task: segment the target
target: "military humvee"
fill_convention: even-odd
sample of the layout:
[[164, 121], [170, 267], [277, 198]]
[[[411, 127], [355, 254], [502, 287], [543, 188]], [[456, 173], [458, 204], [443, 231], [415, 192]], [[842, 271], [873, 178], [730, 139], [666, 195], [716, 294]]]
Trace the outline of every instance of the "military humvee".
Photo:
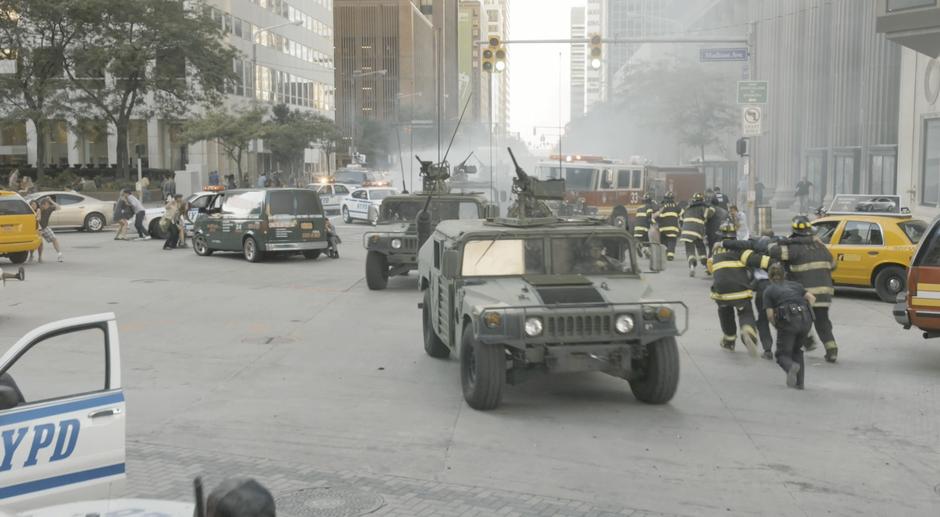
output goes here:
[[390, 276], [404, 275], [417, 268], [417, 255], [419, 240], [416, 220], [418, 213], [426, 207], [431, 217], [431, 229], [442, 220], [457, 219], [480, 219], [484, 217], [485, 201], [477, 195], [451, 194], [437, 194], [429, 195], [392, 195], [382, 201], [376, 231], [367, 232], [364, 236], [364, 245], [367, 250], [366, 265], [366, 279], [369, 289], [376, 290], [385, 289]]
[[[389, 196], [383, 200], [379, 212], [377, 231], [369, 232], [364, 235], [363, 245], [368, 250], [365, 269], [367, 285], [372, 290], [386, 289], [389, 276], [404, 275], [417, 268], [417, 250], [437, 224], [442, 220], [457, 219], [482, 219], [486, 211], [486, 202], [479, 193], [450, 193], [447, 181], [450, 177], [448, 163], [436, 164], [418, 159], [421, 164], [422, 193]], [[424, 223], [419, 225], [418, 216], [423, 213], [425, 217]]]
[[[515, 384], [534, 372], [599, 371], [628, 380], [635, 396], [643, 402], [658, 404], [669, 402], [676, 390], [680, 371], [676, 337], [685, 331], [688, 315], [684, 303], [654, 300], [639, 268], [635, 241], [625, 231], [600, 220], [546, 217], [526, 218], [524, 207], [520, 218], [442, 221], [419, 251], [418, 266], [422, 299], [424, 350], [433, 357], [446, 358], [453, 352], [459, 357], [464, 398], [472, 408], [486, 410], [498, 406], [505, 383]], [[552, 198], [531, 193], [544, 189], [536, 180], [527, 178], [517, 167], [521, 180], [513, 188], [521, 197]], [[650, 269], [662, 270], [663, 250], [655, 246]], [[533, 205], [520, 199], [519, 206]]]

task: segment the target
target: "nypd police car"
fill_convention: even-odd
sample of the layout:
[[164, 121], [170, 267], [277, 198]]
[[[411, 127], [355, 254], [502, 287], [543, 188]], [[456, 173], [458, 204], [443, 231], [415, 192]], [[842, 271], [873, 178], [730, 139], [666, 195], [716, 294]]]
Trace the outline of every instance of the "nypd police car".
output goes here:
[[398, 193], [395, 189], [387, 187], [364, 187], [362, 188], [354, 189], [349, 196], [344, 199], [341, 206], [341, 211], [344, 222], [348, 224], [355, 220], [360, 220], [369, 222], [373, 224], [377, 224], [379, 217], [380, 207], [383, 199]]
[[122, 386], [119, 336], [115, 314], [108, 313], [69, 319], [47, 324], [30, 331], [0, 357], [0, 510], [12, 513], [81, 500], [107, 499], [122, 490], [125, 479], [125, 401]]

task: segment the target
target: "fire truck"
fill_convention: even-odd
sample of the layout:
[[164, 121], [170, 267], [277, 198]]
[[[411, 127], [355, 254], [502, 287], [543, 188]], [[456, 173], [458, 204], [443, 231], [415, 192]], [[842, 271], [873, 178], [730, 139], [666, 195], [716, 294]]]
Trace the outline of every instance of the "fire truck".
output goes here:
[[552, 155], [548, 161], [539, 161], [535, 172], [540, 179], [564, 179], [566, 188], [565, 200], [557, 208], [560, 215], [595, 215], [609, 218], [612, 224], [627, 228], [637, 209], [641, 204], [644, 193], [649, 192], [658, 202], [666, 192], [672, 191], [678, 201], [688, 200], [693, 193], [705, 191], [706, 178], [698, 167], [688, 166], [663, 167], [646, 164], [637, 159], [629, 163], [596, 156], [580, 155]]

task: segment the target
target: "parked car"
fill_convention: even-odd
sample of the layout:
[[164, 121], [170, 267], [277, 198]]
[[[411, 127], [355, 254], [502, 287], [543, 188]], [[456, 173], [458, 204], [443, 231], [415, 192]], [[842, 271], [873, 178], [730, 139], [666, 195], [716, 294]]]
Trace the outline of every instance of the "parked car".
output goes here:
[[896, 321], [907, 330], [913, 326], [922, 330], [925, 338], [940, 337], [940, 217], [931, 223], [921, 239], [907, 273], [906, 284], [907, 290], [899, 295], [893, 311]]
[[[866, 200], [848, 203], [844, 198], [865, 197], [841, 195], [836, 197], [842, 205], [848, 204], [854, 209], [846, 211], [840, 210], [835, 201], [827, 215], [812, 222], [818, 238], [827, 245], [837, 265], [832, 274], [833, 281], [836, 285], [874, 288], [881, 299], [886, 302], [894, 303], [899, 293], [907, 289], [907, 270], [919, 241], [927, 228], [927, 223], [901, 211], [897, 199], [892, 200], [881, 197], [874, 201]], [[884, 207], [890, 207], [889, 211], [873, 212], [872, 203], [882, 203]]]
[[339, 215], [343, 199], [350, 194], [350, 189], [346, 185], [333, 183], [328, 181], [324, 181], [319, 183], [313, 183], [306, 186], [311, 189], [317, 192], [319, 196], [325, 212], [328, 215]]
[[398, 194], [397, 190], [386, 187], [366, 187], [353, 190], [350, 195], [345, 198], [342, 203], [341, 210], [344, 223], [350, 223], [356, 220], [360, 220], [369, 222], [374, 225], [378, 222], [380, 211], [381, 201], [387, 197]]
[[27, 203], [20, 195], [14, 192], [0, 190], [0, 257], [5, 257], [17, 265], [26, 261], [30, 251], [36, 250], [40, 246], [41, 242], [36, 216]]
[[351, 166], [337, 170], [333, 177], [335, 183], [344, 185], [351, 189], [361, 187], [391, 187], [391, 180], [386, 173], [360, 167], [355, 167]]
[[[187, 197], [186, 201], [189, 205], [188, 215], [189, 221], [184, 221], [184, 228], [187, 236], [193, 235], [193, 222], [201, 209], [206, 209], [217, 194], [218, 196], [219, 190], [213, 191], [203, 191], [194, 193]], [[160, 228], [160, 219], [164, 216], [165, 212], [164, 206], [150, 208], [145, 210], [144, 226], [152, 238], [164, 240], [166, 236]]]
[[242, 252], [249, 262], [261, 262], [267, 254], [284, 253], [302, 253], [306, 258], [316, 259], [328, 246], [325, 216], [317, 194], [306, 188], [280, 188], [268, 189], [257, 188], [224, 191], [216, 194], [208, 207], [199, 214], [194, 223], [193, 248], [197, 255], [207, 256], [216, 251], [229, 251]]
[[61, 207], [50, 215], [49, 225], [54, 229], [75, 229], [94, 232], [99, 232], [111, 223], [115, 202], [111, 201], [104, 201], [73, 191], [44, 191], [31, 194], [26, 199], [30, 201], [49, 197]]

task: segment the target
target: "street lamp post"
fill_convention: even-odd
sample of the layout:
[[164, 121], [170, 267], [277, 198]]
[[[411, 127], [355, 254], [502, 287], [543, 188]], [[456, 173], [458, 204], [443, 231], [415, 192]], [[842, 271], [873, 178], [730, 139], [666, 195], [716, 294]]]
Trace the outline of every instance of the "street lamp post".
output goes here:
[[356, 130], [357, 108], [357, 102], [359, 90], [358, 87], [358, 79], [369, 76], [376, 75], [387, 75], [387, 69], [382, 69], [380, 70], [365, 72], [360, 71], [352, 73], [353, 85], [353, 94], [352, 99], [353, 109], [351, 125], [351, 139], [350, 154], [352, 159], [356, 161], [357, 150], [356, 147]]

